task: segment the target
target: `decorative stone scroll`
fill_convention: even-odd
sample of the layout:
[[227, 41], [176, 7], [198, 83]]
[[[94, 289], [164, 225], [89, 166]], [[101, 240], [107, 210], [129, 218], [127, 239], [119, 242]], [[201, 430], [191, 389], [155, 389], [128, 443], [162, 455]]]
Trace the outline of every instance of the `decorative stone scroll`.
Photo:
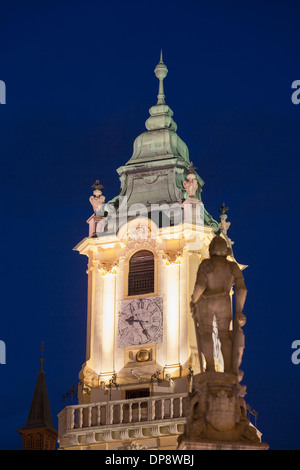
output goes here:
[[112, 274], [116, 274], [118, 265], [116, 261], [109, 261], [105, 262], [99, 263], [99, 267], [98, 265], [99, 270], [102, 274], [103, 275]]
[[127, 450], [143, 450], [147, 449], [147, 447], [138, 443], [134, 441], [132, 442], [127, 446]]
[[182, 250], [178, 251], [177, 250], [175, 251], [164, 252], [163, 257], [163, 259], [166, 265], [175, 264], [179, 264], [181, 263], [182, 255]]
[[145, 249], [149, 248], [151, 250], [156, 250], [157, 241], [152, 231], [150, 223], [145, 222], [141, 221], [136, 224], [132, 226], [129, 226], [129, 229], [126, 235], [127, 246], [126, 249], [126, 256], [132, 250], [136, 248], [138, 245], [142, 245]]

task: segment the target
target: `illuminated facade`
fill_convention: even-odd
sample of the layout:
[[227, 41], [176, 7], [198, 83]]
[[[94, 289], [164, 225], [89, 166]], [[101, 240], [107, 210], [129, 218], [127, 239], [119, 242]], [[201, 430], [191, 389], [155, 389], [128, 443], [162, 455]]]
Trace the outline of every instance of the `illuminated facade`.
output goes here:
[[[163, 81], [168, 71], [161, 57], [155, 71], [159, 84], [158, 102], [150, 108], [150, 116], [146, 122], [147, 131], [138, 136], [134, 143], [133, 155], [128, 162], [117, 170], [121, 184], [120, 194], [106, 205], [99, 181], [94, 186], [94, 196], [90, 197], [95, 213], [88, 219], [89, 235], [74, 248], [88, 259], [88, 295], [86, 361], [80, 370], [79, 405], [66, 407], [59, 415], [59, 445], [61, 449], [176, 449], [178, 435], [182, 433], [185, 421], [185, 399], [191, 387], [193, 374], [199, 373], [200, 368], [190, 304], [198, 267], [202, 259], [208, 257], [208, 245], [221, 225], [208, 214], [201, 200], [203, 182], [190, 161], [187, 147], [177, 134], [177, 126], [172, 117], [174, 113], [165, 102]], [[222, 363], [216, 339], [216, 362], [221, 371]], [[230, 242], [224, 230], [223, 236]]]

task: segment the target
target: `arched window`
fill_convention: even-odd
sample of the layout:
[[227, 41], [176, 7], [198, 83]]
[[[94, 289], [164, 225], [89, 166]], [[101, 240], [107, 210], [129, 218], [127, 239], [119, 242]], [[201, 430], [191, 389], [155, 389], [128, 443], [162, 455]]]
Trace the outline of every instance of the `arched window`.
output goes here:
[[154, 292], [154, 257], [153, 253], [147, 250], [140, 250], [134, 254], [131, 258], [129, 262], [128, 294], [129, 295], [137, 295], [150, 293]]

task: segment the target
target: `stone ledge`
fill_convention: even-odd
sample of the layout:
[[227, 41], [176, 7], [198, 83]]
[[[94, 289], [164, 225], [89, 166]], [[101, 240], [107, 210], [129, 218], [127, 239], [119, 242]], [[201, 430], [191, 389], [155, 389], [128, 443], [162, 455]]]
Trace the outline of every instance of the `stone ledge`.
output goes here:
[[232, 441], [217, 441], [201, 440], [185, 439], [185, 438], [180, 440], [178, 445], [177, 450], [269, 450], [269, 445], [265, 443], [254, 444], [250, 444], [245, 442], [237, 441], [236, 442]]
[[174, 418], [170, 420], [159, 420], [144, 422], [130, 423], [119, 425], [98, 426], [86, 428], [75, 428], [64, 433], [60, 437], [59, 441], [60, 445], [60, 449], [65, 449], [71, 446], [72, 447], [84, 446], [88, 444], [100, 444], [106, 442], [121, 442], [125, 440], [137, 439], [146, 440], [152, 437], [162, 437], [175, 436], [182, 433], [185, 423], [185, 418]]

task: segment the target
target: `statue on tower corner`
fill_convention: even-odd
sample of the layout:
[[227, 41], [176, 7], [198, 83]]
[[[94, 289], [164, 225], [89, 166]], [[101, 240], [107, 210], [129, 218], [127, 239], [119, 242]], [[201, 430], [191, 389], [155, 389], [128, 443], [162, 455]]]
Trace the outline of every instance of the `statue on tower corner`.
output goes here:
[[193, 162], [190, 162], [189, 169], [189, 171], [186, 177], [186, 179], [183, 183], [183, 185], [185, 189], [188, 194], [188, 196], [194, 198], [196, 192], [198, 188], [198, 184], [195, 171], [197, 167], [194, 167]]
[[[238, 265], [235, 261], [227, 260], [227, 256], [231, 254], [231, 250], [222, 236], [215, 236], [211, 242], [209, 248], [210, 258], [203, 260], [198, 269], [196, 281], [191, 301], [191, 308], [195, 325], [199, 357], [201, 366], [201, 354], [205, 356], [206, 367], [205, 372], [215, 372], [214, 357], [213, 353], [214, 349], [212, 333], [214, 317], [216, 321], [224, 365], [224, 372], [241, 376], [242, 372], [238, 370], [241, 363], [244, 347], [244, 334], [241, 327], [245, 325], [246, 319], [243, 310], [247, 292], [242, 272]], [[230, 292], [235, 285], [235, 304], [236, 308], [233, 332], [230, 327], [233, 318]]]
[[102, 216], [103, 214], [103, 206], [105, 202], [105, 198], [102, 194], [103, 185], [100, 184], [99, 180], [95, 180], [97, 181], [92, 185], [93, 190], [94, 188], [93, 194], [94, 195], [90, 196], [89, 200], [94, 210], [94, 213], [98, 216]]

